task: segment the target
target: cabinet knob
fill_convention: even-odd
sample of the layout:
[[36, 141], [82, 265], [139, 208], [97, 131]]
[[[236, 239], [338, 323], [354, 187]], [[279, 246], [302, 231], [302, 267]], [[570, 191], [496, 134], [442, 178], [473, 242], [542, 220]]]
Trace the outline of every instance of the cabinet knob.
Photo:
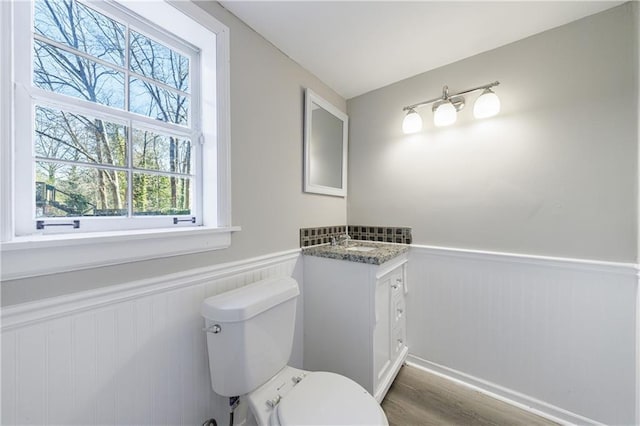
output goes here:
[[402, 278], [397, 278], [396, 281], [398, 283], [402, 283]]
[[399, 286], [397, 284], [393, 284], [391, 285], [392, 289], [396, 290], [397, 289], [398, 289]]
[[400, 315], [401, 314], [403, 313], [403, 309], [397, 309], [397, 311]]

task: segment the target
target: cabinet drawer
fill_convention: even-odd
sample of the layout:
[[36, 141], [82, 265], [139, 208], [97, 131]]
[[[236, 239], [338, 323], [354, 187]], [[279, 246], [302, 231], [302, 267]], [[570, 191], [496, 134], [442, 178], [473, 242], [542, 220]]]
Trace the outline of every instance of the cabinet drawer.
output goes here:
[[404, 277], [403, 268], [399, 268], [399, 270], [392, 275], [390, 284], [391, 288], [391, 297], [392, 301], [397, 299], [404, 298]]
[[394, 329], [392, 334], [391, 349], [392, 354], [391, 359], [394, 360], [400, 353], [406, 345], [406, 336], [405, 327], [401, 326], [403, 327], [398, 327]]
[[400, 297], [393, 299], [391, 307], [392, 309], [391, 315], [392, 329], [399, 328], [397, 327], [405, 328], [406, 320], [406, 316], [405, 301], [404, 297]]

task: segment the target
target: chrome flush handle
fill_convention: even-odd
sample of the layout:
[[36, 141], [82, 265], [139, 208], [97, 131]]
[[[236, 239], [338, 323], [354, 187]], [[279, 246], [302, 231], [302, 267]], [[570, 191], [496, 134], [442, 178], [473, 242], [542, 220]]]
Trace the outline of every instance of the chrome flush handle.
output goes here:
[[202, 330], [208, 333], [218, 334], [222, 332], [221, 327], [219, 324], [214, 324], [204, 328]]

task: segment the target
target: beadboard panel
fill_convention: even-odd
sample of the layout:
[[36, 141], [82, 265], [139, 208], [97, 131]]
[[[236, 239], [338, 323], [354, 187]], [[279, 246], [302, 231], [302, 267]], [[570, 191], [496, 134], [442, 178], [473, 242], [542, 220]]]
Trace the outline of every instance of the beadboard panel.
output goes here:
[[636, 424], [636, 335], [637, 265], [632, 265], [457, 250], [412, 245], [409, 263], [408, 336], [411, 358], [423, 366], [571, 423]]
[[[207, 350], [200, 305], [206, 297], [240, 287], [264, 278], [286, 275], [297, 279], [302, 289], [302, 275], [299, 249], [288, 252], [213, 267], [155, 280], [123, 284], [116, 289], [106, 289], [5, 308], [2, 313], [2, 424], [13, 425], [42, 424], [89, 425], [200, 424], [213, 416], [219, 423], [226, 423], [228, 415], [227, 400], [214, 394], [210, 384]], [[301, 337], [302, 305], [299, 303], [292, 365], [302, 366], [302, 341]]]

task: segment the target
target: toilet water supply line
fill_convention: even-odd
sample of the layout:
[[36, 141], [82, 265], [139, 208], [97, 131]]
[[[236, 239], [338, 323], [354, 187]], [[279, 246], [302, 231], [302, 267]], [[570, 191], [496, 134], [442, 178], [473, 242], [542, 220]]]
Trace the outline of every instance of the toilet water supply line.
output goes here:
[[[239, 400], [240, 396], [229, 397], [229, 405], [230, 411], [229, 426], [233, 426], [234, 420], [234, 412], [235, 410], [238, 406], [240, 401]], [[217, 426], [217, 424], [216, 419], [212, 418], [207, 420], [201, 425], [204, 426]]]
[[240, 397], [238, 396], [234, 396], [229, 398], [230, 416], [229, 422], [229, 426], [233, 426], [234, 420], [234, 412], [235, 410], [238, 406], [240, 402]]

